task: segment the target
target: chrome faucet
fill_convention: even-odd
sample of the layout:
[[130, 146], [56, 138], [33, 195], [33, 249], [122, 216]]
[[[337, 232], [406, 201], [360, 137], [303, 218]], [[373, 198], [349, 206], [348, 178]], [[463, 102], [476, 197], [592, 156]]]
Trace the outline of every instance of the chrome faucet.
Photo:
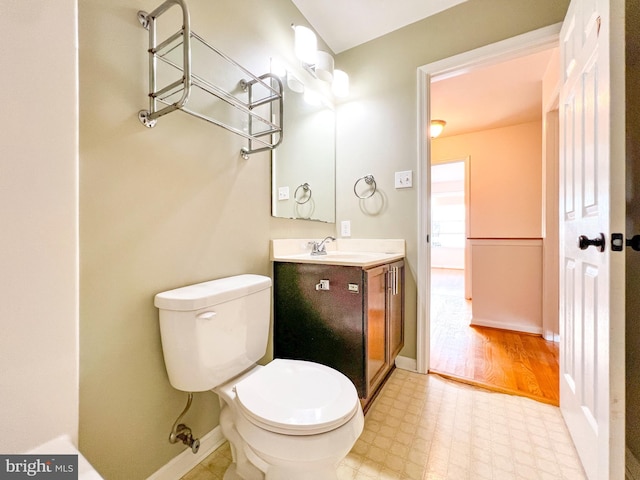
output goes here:
[[319, 242], [317, 241], [312, 241], [308, 243], [312, 248], [311, 255], [327, 255], [326, 248], [326, 243], [329, 241], [334, 241], [337, 239], [332, 236], [328, 236]]

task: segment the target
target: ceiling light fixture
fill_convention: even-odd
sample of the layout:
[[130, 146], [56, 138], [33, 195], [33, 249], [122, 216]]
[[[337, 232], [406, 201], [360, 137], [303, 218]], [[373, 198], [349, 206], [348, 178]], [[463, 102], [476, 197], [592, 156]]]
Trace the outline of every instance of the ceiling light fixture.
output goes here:
[[331, 84], [333, 93], [337, 97], [346, 97], [349, 92], [349, 80], [348, 75], [344, 72], [334, 68], [334, 59], [328, 52], [317, 50], [317, 38], [314, 32], [307, 27], [296, 25], [291, 25], [295, 33], [294, 46], [294, 50], [297, 57], [302, 63], [305, 69], [311, 73], [316, 78]]
[[430, 123], [430, 137], [433, 139], [439, 136], [442, 132], [446, 124], [446, 122], [442, 120], [432, 120]]

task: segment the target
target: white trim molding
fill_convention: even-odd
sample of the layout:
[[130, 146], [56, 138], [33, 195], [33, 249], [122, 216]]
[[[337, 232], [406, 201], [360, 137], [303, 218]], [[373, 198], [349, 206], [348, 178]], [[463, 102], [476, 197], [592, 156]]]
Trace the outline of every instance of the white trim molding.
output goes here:
[[416, 366], [416, 360], [408, 357], [401, 356], [397, 356], [395, 360], [395, 366], [400, 369], [415, 372], [417, 371]]
[[511, 323], [482, 318], [474, 317], [471, 320], [470, 325], [475, 326], [487, 327], [530, 334], [537, 335], [542, 335], [542, 328], [535, 326], [529, 326], [516, 323]]

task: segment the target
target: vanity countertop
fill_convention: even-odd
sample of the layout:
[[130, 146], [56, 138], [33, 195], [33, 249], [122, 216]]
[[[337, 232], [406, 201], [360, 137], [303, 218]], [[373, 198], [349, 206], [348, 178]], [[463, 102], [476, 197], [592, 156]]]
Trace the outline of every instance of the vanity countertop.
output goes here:
[[273, 239], [271, 243], [271, 260], [275, 262], [306, 263], [351, 266], [367, 268], [402, 259], [405, 255], [405, 243], [403, 239], [338, 239], [334, 241], [327, 242], [326, 247], [327, 255], [311, 255], [311, 248], [308, 242], [319, 241], [323, 239]]

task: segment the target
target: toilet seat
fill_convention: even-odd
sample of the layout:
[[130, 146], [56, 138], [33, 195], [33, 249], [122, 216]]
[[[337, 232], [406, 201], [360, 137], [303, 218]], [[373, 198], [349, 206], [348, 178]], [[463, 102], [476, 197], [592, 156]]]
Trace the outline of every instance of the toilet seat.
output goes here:
[[331, 368], [317, 363], [295, 360], [276, 359], [265, 366], [237, 383], [234, 388], [238, 405], [248, 420], [259, 427], [272, 432], [290, 435], [313, 435], [333, 430], [344, 424], [355, 414], [359, 407], [359, 399], [353, 383], [341, 373]]

